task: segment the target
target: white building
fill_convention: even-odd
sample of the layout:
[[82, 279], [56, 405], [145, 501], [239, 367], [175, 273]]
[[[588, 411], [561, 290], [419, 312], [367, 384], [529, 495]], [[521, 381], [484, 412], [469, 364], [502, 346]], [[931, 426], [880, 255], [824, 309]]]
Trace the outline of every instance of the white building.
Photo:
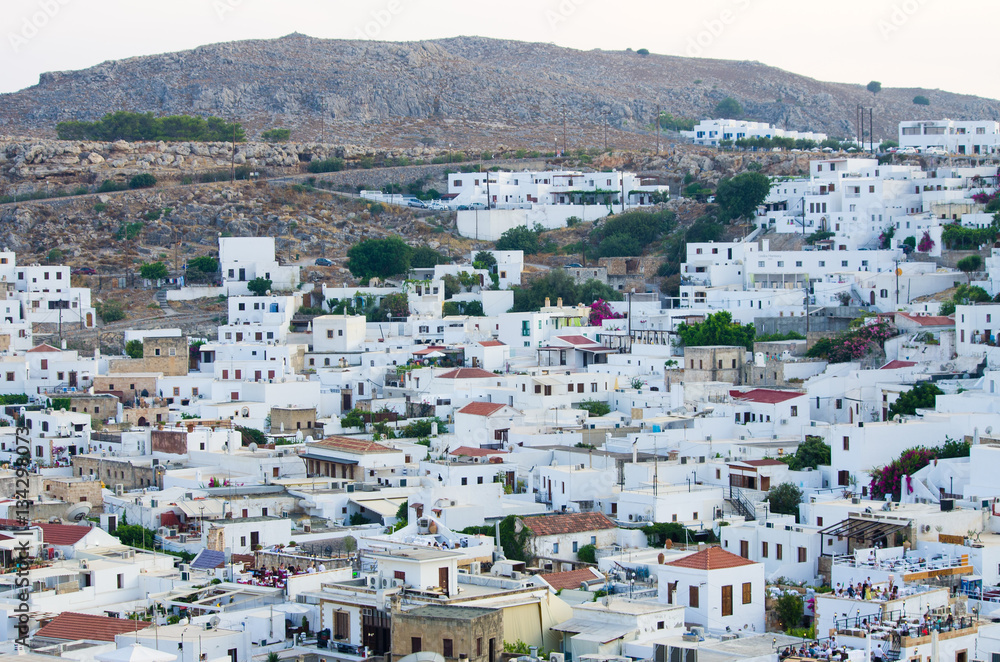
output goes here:
[[996, 154], [1000, 145], [1000, 122], [989, 120], [959, 121], [947, 119], [941, 120], [926, 120], [904, 121], [899, 123], [899, 148], [912, 148], [923, 151], [933, 148], [940, 148], [950, 154], [981, 155]]
[[299, 283], [299, 266], [281, 266], [276, 258], [275, 241], [274, 237], [219, 237], [222, 288], [227, 295], [248, 295], [247, 283], [257, 278], [272, 280], [272, 291], [285, 291], [295, 289]]
[[722, 140], [734, 142], [741, 139], [760, 138], [775, 138], [779, 137], [795, 139], [803, 139], [821, 142], [827, 139], [827, 135], [823, 133], [790, 131], [774, 127], [770, 124], [745, 120], [725, 119], [706, 119], [701, 121], [690, 131], [680, 131], [681, 135], [693, 141], [694, 144], [706, 146], [718, 146]]

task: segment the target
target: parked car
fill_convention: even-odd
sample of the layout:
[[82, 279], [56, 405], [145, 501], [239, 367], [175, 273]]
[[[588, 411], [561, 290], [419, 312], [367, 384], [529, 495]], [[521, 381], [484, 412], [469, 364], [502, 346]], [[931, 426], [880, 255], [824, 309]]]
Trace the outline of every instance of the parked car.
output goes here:
[[315, 260], [315, 266], [333, 266], [333, 262], [330, 259], [321, 257]]
[[425, 208], [428, 206], [424, 202], [418, 199], [413, 199], [408, 201], [408, 206], [412, 208]]
[[96, 274], [96, 270], [91, 267], [82, 267], [75, 269], [71, 270], [71, 275], [92, 275]]

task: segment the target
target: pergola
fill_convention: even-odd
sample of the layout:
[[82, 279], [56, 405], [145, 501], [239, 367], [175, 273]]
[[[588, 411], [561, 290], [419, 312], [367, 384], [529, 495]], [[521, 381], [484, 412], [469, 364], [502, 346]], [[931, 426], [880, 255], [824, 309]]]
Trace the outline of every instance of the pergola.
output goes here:
[[[888, 536], [901, 530], [907, 529], [910, 525], [895, 521], [850, 517], [838, 523], [825, 528], [819, 531], [821, 538], [821, 549], [825, 549], [825, 536], [834, 536], [848, 539], [848, 548], [851, 548], [850, 540], [872, 543], [882, 539], [888, 547]], [[822, 555], [830, 556], [823, 551]]]

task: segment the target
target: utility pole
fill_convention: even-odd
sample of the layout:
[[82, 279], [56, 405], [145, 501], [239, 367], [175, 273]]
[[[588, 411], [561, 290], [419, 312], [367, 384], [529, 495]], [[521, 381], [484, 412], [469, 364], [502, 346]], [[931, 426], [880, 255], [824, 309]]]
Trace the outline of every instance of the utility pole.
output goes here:
[[656, 150], [655, 154], [659, 157], [660, 151], [660, 116], [661, 112], [659, 104], [656, 111], [655, 125], [656, 137]]
[[564, 104], [563, 109], [563, 155], [565, 156], [568, 150], [567, 132], [566, 109]]
[[873, 117], [873, 107], [869, 107], [869, 124], [870, 150], [874, 156], [874, 152], [874, 140]]
[[235, 185], [235, 161], [236, 139], [236, 122], [234, 118], [233, 123], [233, 137], [232, 141], [231, 164], [231, 174], [232, 184]]

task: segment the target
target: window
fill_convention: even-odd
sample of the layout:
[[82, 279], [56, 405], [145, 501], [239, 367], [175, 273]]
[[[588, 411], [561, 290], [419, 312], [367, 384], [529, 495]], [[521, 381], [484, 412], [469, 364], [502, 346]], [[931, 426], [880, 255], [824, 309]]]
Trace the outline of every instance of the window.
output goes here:
[[742, 583], [742, 604], [746, 605], [752, 603], [752, 585], [750, 582]]
[[482, 476], [478, 476], [480, 477], [477, 477], [477, 484], [483, 484], [484, 480]]
[[411, 653], [418, 653], [422, 651], [422, 641], [420, 637], [411, 637]]
[[835, 408], [839, 410], [843, 408], [843, 404], [842, 399], [836, 399], [835, 402]]
[[690, 585], [689, 588], [689, 606], [692, 608], [699, 608], [699, 587], [696, 585]]
[[843, 260], [841, 264], [842, 264], [842, 267], [848, 267], [849, 261], [847, 260]]
[[798, 557], [798, 563], [805, 563], [807, 560], [807, 551], [805, 547], [798, 547], [797, 551]]
[[443, 653], [442, 653], [445, 658], [449, 658], [454, 657], [453, 650], [453, 640], [448, 638], [443, 639], [443, 643], [442, 647]]
[[843, 450], [845, 451], [849, 451], [850, 449], [850, 440], [849, 436], [843, 436], [842, 440]]
[[846, 470], [839, 470], [838, 473], [838, 486], [846, 486], [850, 484], [850, 472]]
[[744, 558], [749, 558], [749, 544], [747, 540], [740, 540], [740, 555]]
[[823, 517], [817, 517], [817, 526], [822, 526], [823, 524]]
[[558, 553], [559, 551], [559, 544], [560, 543], [556, 542], [554, 543], [553, 544], [553, 553]]
[[462, 477], [461, 480], [461, 485], [463, 485], [463, 486], [468, 484], [468, 478], [466, 477]]
[[572, 546], [572, 550], [575, 554], [578, 550], [578, 543], [577, 541], [573, 541]]
[[483, 653], [483, 638], [479, 636], [476, 640], [476, 656], [481, 657]]
[[761, 543], [761, 555], [764, 559], [768, 557], [768, 542], [765, 541]]
[[349, 639], [350, 635], [349, 618], [349, 613], [345, 611], [335, 611], [334, 635], [344, 639]]
[[798, 410], [797, 406], [793, 405], [794, 406], [790, 406], [790, 414], [793, 418], [794, 417], [798, 416]]
[[117, 575], [117, 588], [119, 589], [123, 589], [124, 587], [124, 574], [120, 573], [118, 574]]
[[728, 585], [721, 588], [721, 615], [724, 617], [733, 615], [733, 603], [732, 586]]
[[782, 560], [783, 554], [783, 548], [782, 544], [776, 544], [775, 549], [775, 560]]

